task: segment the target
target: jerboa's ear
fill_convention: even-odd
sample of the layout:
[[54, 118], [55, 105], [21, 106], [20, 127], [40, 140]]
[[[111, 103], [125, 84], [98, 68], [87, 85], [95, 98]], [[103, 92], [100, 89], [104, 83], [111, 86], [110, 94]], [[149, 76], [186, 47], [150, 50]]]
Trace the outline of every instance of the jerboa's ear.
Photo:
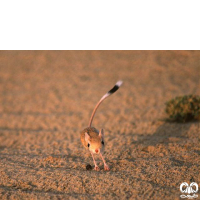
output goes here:
[[99, 132], [99, 136], [104, 139], [104, 130], [102, 128]]
[[89, 142], [90, 138], [89, 134], [86, 132], [85, 133], [85, 141], [88, 142]]

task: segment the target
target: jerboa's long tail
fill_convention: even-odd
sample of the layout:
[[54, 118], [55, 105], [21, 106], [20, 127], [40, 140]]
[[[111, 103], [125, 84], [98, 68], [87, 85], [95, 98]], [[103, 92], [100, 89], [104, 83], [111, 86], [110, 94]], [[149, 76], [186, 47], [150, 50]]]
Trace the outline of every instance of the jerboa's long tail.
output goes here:
[[118, 81], [113, 88], [104, 95], [99, 101], [95, 107], [92, 113], [89, 123], [89, 127], [91, 127], [93, 119], [97, 109], [102, 102], [108, 97], [112, 94], [116, 92], [122, 84], [123, 82], [122, 81]]

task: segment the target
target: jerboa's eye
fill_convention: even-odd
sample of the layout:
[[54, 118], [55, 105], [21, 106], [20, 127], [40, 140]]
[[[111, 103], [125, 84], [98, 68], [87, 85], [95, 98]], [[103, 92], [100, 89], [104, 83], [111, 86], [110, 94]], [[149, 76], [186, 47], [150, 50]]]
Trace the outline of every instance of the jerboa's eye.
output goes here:
[[104, 145], [104, 141], [100, 142]]
[[88, 146], [89, 149], [90, 145], [89, 142], [87, 146]]

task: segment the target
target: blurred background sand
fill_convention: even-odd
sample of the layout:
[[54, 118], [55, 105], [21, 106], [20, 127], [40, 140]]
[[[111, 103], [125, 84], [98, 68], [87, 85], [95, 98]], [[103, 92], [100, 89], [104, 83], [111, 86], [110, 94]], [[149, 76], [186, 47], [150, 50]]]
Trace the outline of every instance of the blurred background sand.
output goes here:
[[[200, 122], [195, 122], [183, 124], [179, 123], [167, 123], [162, 120], [165, 116], [165, 102], [176, 96], [188, 94], [195, 94], [200, 95], [200, 51], [0, 51], [0, 199], [151, 199], [179, 199], [181, 194], [179, 187], [182, 182], [195, 182], [200, 185]], [[105, 158], [111, 169], [108, 173], [104, 171], [102, 162], [96, 157], [102, 171], [86, 171], [86, 165], [90, 163], [93, 167], [92, 158], [82, 146], [80, 140], [80, 132], [87, 127], [92, 110], [98, 101], [118, 80], [124, 80], [123, 84], [119, 91], [105, 101], [100, 107], [94, 119], [93, 124], [97, 129], [104, 128], [105, 132]]]

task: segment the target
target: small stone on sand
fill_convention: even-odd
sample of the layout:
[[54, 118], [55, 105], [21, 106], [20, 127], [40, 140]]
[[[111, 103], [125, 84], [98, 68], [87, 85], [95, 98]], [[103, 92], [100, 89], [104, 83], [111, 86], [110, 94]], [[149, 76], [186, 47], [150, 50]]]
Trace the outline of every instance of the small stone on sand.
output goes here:
[[92, 170], [92, 166], [89, 164], [86, 165], [86, 170]]

